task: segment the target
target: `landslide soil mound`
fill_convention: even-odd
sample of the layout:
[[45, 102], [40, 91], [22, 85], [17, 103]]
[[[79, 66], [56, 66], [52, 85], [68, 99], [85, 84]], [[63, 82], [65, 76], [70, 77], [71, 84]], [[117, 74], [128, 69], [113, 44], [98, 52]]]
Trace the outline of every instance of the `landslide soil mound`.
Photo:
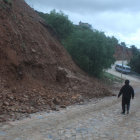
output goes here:
[[89, 99], [89, 98], [106, 96], [111, 94], [106, 88], [106, 87], [99, 83], [96, 79], [90, 78], [76, 66], [69, 55], [64, 48], [60, 43], [55, 35], [49, 26], [45, 24], [43, 20], [36, 14], [34, 10], [27, 5], [23, 0], [14, 0], [10, 1], [6, 0], [0, 0], [0, 121], [5, 121], [11, 119], [13, 120], [32, 113], [48, 109], [52, 109], [57, 110], [56, 106], [64, 107], [68, 105], [83, 101], [85, 99]]

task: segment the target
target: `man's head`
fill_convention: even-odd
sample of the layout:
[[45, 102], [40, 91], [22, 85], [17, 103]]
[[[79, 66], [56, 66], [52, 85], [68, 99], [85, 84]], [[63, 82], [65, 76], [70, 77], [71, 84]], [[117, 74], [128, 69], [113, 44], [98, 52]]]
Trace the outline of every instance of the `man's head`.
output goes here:
[[125, 84], [128, 85], [129, 85], [130, 81], [129, 80], [125, 80]]

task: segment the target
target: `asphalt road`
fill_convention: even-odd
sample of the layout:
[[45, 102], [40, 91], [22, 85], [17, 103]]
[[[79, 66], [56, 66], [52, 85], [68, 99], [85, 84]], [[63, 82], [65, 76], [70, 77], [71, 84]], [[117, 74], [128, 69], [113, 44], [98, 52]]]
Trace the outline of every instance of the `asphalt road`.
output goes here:
[[[127, 79], [131, 81], [129, 82], [133, 81], [131, 82], [139, 82], [140, 81], [140, 77], [136, 77], [135, 75], [126, 74], [122, 74], [119, 72], [115, 70], [115, 65], [118, 64], [122, 64], [122, 61], [116, 61], [114, 65], [113, 64], [111, 68], [107, 70], [107, 72], [112, 74], [113, 75], [117, 76], [125, 80]], [[124, 64], [127, 64], [126, 60], [125, 62], [124, 60]]]

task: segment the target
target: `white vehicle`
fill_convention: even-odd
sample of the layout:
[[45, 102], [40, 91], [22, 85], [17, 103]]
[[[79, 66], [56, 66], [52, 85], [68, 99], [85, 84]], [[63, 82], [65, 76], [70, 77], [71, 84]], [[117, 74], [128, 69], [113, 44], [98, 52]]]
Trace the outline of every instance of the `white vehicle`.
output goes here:
[[128, 66], [120, 64], [116, 64], [115, 69], [116, 71], [121, 72], [125, 74], [127, 74], [131, 72], [131, 68]]

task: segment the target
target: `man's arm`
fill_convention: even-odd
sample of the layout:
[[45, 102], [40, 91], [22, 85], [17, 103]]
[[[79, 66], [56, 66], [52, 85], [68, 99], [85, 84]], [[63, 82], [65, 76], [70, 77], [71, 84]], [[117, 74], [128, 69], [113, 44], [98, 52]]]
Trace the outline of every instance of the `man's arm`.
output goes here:
[[120, 91], [118, 95], [118, 98], [121, 96], [122, 92]]
[[133, 100], [134, 98], [134, 90], [131, 86], [131, 91], [132, 89], [131, 94]]
[[123, 86], [120, 90], [119, 94], [118, 95], [118, 99], [122, 94], [123, 88]]

